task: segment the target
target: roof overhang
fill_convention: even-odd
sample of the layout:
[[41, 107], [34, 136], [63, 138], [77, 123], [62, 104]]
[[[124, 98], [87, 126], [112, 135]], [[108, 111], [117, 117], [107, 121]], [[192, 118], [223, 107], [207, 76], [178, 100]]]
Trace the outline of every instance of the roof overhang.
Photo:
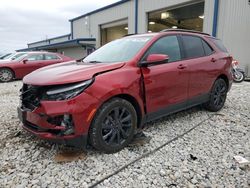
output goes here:
[[96, 39], [94, 38], [77, 38], [79, 39], [70, 40], [62, 42], [55, 43], [51, 44], [38, 46], [29, 48], [22, 49], [16, 50], [17, 52], [21, 51], [25, 51], [42, 50], [47, 50], [61, 48], [66, 48], [84, 46], [95, 46], [95, 43]]
[[123, 4], [131, 0], [121, 0], [117, 2], [103, 7], [93, 11], [79, 16], [71, 19], [68, 21], [72, 22], [74, 21], [90, 15], [93, 14], [97, 13], [110, 8]]

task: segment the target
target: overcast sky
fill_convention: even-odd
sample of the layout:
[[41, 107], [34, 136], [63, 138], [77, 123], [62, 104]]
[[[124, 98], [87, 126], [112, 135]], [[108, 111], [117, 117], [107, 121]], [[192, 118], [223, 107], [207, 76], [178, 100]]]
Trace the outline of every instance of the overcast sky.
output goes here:
[[44, 39], [58, 36], [70, 33], [70, 23], [68, 20], [106, 5], [111, 4], [119, 0], [38, 0], [1, 0], [0, 5], [0, 53], [7, 52], [11, 52], [17, 49], [26, 48], [28, 43], [33, 42]]

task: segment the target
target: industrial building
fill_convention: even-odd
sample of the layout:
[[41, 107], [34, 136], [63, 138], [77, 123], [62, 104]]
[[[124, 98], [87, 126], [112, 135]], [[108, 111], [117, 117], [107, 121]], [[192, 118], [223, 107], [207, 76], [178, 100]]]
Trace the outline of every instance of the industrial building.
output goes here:
[[176, 28], [203, 31], [221, 39], [232, 55], [236, 59], [240, 62], [241, 66], [246, 72], [250, 76], [250, 13], [250, 0], [122, 0], [115, 3], [93, 11], [79, 16], [70, 20], [71, 32], [70, 34], [28, 44], [28, 48], [18, 51], [43, 50], [58, 52], [78, 59], [83, 57], [90, 53], [95, 49], [111, 41], [122, 37], [127, 34], [153, 32], [157, 32], [167, 28]]

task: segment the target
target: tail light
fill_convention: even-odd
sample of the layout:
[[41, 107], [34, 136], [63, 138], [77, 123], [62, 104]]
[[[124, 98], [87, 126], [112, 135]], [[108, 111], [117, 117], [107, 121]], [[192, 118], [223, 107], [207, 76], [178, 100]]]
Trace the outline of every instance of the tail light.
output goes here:
[[239, 62], [235, 60], [234, 61], [233, 59], [232, 64], [237, 66], [238, 64], [239, 66]]

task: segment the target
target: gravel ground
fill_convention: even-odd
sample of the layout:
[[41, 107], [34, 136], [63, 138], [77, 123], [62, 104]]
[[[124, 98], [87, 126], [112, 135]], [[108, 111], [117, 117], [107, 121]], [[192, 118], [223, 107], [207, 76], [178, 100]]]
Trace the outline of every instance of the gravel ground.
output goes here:
[[[0, 101], [1, 105], [0, 112], [0, 187], [87, 187], [91, 186], [104, 187], [223, 187], [250, 187], [250, 165], [239, 165], [233, 158], [236, 154], [250, 160], [250, 95], [250, 81], [239, 84], [234, 84], [224, 108], [219, 113], [210, 113], [198, 107], [172, 115], [154, 122], [148, 123], [144, 131], [147, 137], [145, 141], [136, 142], [118, 153], [108, 155], [90, 149], [86, 152], [73, 151], [65, 157], [65, 152], [72, 149], [59, 145], [40, 140], [20, 128], [21, 124], [17, 118], [16, 109], [19, 101], [18, 96], [22, 81], [0, 84]], [[64, 153], [62, 160], [71, 162], [58, 162], [58, 156]]]

